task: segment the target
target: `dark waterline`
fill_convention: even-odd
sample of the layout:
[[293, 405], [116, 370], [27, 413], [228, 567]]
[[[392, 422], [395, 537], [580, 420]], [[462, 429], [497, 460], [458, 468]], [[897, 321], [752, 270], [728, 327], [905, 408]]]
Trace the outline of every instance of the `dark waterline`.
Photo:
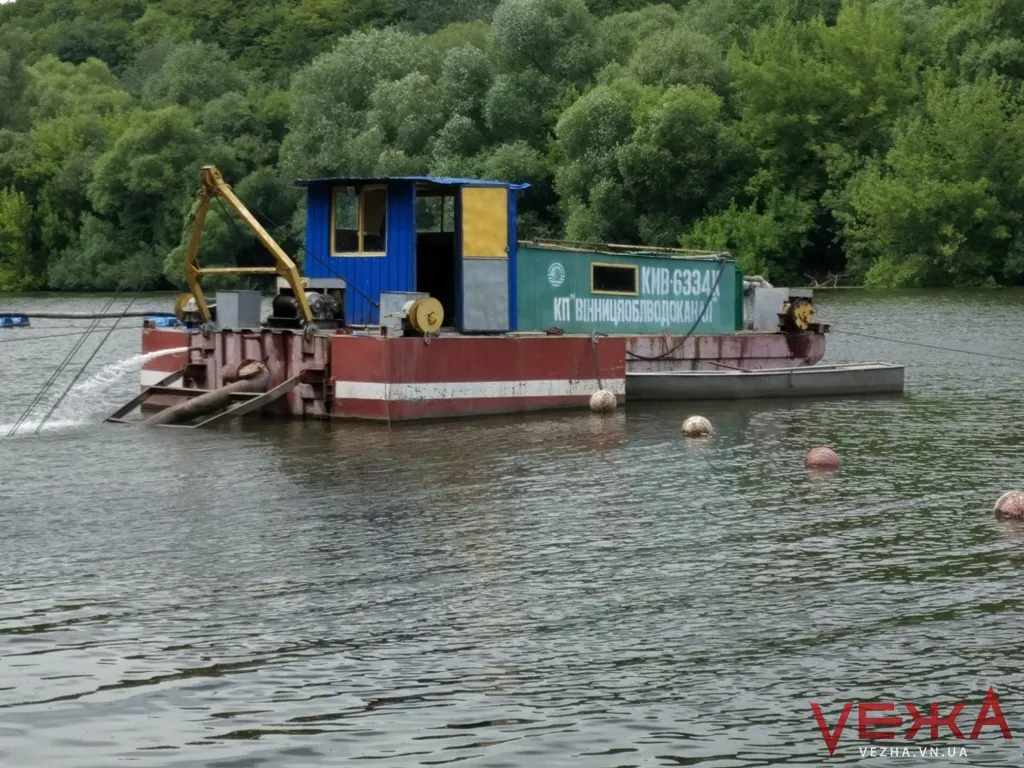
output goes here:
[[[862, 763], [855, 711], [831, 760], [809, 707], [816, 700], [833, 725], [845, 701], [967, 702], [958, 724], [968, 735], [987, 688], [994, 686], [1014, 737], [1024, 733], [1020, 640], [1024, 527], [994, 520], [991, 506], [1003, 491], [1023, 485], [1024, 363], [850, 336], [847, 331], [1019, 358], [1024, 291], [870, 293], [847, 290], [818, 292], [819, 316], [835, 324], [826, 361], [885, 360], [907, 364], [907, 394], [896, 398], [629, 407], [608, 418], [576, 414], [395, 427], [254, 422], [203, 433], [134, 430], [97, 423], [137, 389], [137, 366], [112, 367], [138, 352], [138, 321], [113, 333], [84, 382], [40, 435], [0, 439], [0, 653], [0, 765], [88, 768], [113, 766], [320, 766], [340, 764], [501, 766], [824, 765]], [[49, 321], [29, 330], [0, 330], [0, 424], [5, 434], [76, 339], [5, 343], [8, 338], [70, 332], [89, 323]], [[1021, 747], [987, 727], [978, 741], [916, 738], [899, 746], [965, 747], [966, 759], [902, 757], [898, 765], [1020, 766]], [[32, 306], [80, 311], [103, 305], [104, 297], [0, 297], [0, 311]], [[814, 444], [831, 444], [844, 460], [838, 475], [816, 479], [802, 468], [803, 454]], [[679, 424], [697, 410], [716, 423], [716, 436], [707, 442], [684, 442]], [[150, 303], [166, 310], [174, 297], [161, 294]]]

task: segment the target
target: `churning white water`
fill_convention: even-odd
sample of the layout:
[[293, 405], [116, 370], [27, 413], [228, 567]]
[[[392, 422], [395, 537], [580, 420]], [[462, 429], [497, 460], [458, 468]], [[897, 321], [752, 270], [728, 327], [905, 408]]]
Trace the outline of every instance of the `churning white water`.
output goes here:
[[[105, 365], [93, 375], [76, 383], [40, 430], [46, 432], [81, 426], [105, 418], [118, 404], [111, 401], [108, 394], [117, 391], [118, 387], [128, 375], [138, 372], [145, 363], [156, 358], [187, 351], [187, 346], [135, 355], [124, 360]], [[59, 398], [68, 384], [54, 384], [50, 394], [33, 409], [33, 413], [19, 427], [14, 436], [25, 436], [33, 433]], [[13, 428], [14, 423], [0, 426], [0, 433], [5, 434]]]

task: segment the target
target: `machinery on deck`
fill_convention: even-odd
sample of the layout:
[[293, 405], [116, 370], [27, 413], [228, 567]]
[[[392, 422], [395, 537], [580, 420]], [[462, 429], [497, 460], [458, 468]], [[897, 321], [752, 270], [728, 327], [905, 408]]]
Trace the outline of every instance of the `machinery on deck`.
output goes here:
[[743, 278], [744, 329], [750, 331], [772, 331], [790, 334], [798, 334], [807, 332], [818, 333], [828, 333], [829, 326], [816, 321], [812, 289], [793, 289], [774, 286], [758, 276]]
[[[340, 279], [319, 279], [301, 278], [294, 262], [268, 233], [232, 190], [215, 166], [204, 166], [199, 190], [197, 194], [198, 205], [192, 216], [192, 229], [185, 258], [185, 274], [190, 292], [179, 297], [175, 304], [175, 315], [188, 327], [216, 323], [216, 306], [208, 303], [200, 283], [201, 276], [220, 275], [277, 275], [277, 294], [272, 303], [272, 310], [266, 322], [268, 327], [303, 329], [311, 333], [321, 328], [336, 328], [345, 325], [345, 281]], [[270, 267], [201, 267], [197, 259], [209, 204], [217, 198], [231, 208], [253, 232], [275, 260], [275, 265]]]

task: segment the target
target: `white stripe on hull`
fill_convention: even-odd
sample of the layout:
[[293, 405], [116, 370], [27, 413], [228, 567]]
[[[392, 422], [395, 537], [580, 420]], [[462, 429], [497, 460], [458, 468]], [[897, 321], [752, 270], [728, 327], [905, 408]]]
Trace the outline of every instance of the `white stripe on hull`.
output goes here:
[[[544, 380], [473, 382], [444, 382], [388, 384], [384, 383], [340, 381], [335, 383], [335, 398], [342, 400], [382, 400], [401, 401], [444, 400], [478, 398], [552, 397], [575, 396], [590, 396], [600, 388], [596, 380], [575, 380], [555, 379]], [[614, 394], [625, 396], [625, 378], [601, 380], [603, 387]]]

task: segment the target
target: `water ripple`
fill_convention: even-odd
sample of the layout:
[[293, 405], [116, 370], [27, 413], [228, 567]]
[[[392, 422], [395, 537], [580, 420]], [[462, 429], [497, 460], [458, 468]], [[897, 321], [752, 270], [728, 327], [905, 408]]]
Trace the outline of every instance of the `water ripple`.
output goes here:
[[[700, 405], [717, 429], [710, 441], [686, 441], [678, 431], [690, 405], [632, 406], [605, 419], [591, 415], [539, 416], [382, 429], [357, 425], [251, 423], [200, 435], [85, 425], [0, 444], [7, 479], [0, 487], [0, 710], [0, 764], [101, 768], [127, 761], [146, 766], [319, 766], [352, 761], [378, 766], [760, 766], [897, 762], [901, 765], [1021, 765], [1020, 749], [987, 728], [978, 741], [914, 740], [909, 758], [861, 757], [854, 713], [831, 759], [809, 708], [816, 701], [833, 724], [846, 701], [968, 702], [960, 724], [968, 733], [988, 687], [994, 685], [1013, 734], [1024, 726], [1019, 664], [1024, 525], [993, 519], [993, 500], [1023, 478], [1024, 371], [1012, 363], [841, 334], [845, 330], [1015, 356], [1021, 294], [819, 294], [819, 313], [835, 324], [829, 360], [889, 359], [909, 366], [905, 397]], [[64, 339], [9, 347], [0, 422], [13, 424], [65, 350]], [[133, 393], [134, 379], [117, 376], [137, 349], [137, 335], [122, 332], [98, 360], [88, 413], [102, 413]], [[815, 443], [835, 446], [844, 463], [838, 473], [821, 477], [803, 469], [803, 455]], [[964, 745], [969, 758], [921, 757], [916, 750]], [[81, 310], [103, 299], [51, 300]]]

